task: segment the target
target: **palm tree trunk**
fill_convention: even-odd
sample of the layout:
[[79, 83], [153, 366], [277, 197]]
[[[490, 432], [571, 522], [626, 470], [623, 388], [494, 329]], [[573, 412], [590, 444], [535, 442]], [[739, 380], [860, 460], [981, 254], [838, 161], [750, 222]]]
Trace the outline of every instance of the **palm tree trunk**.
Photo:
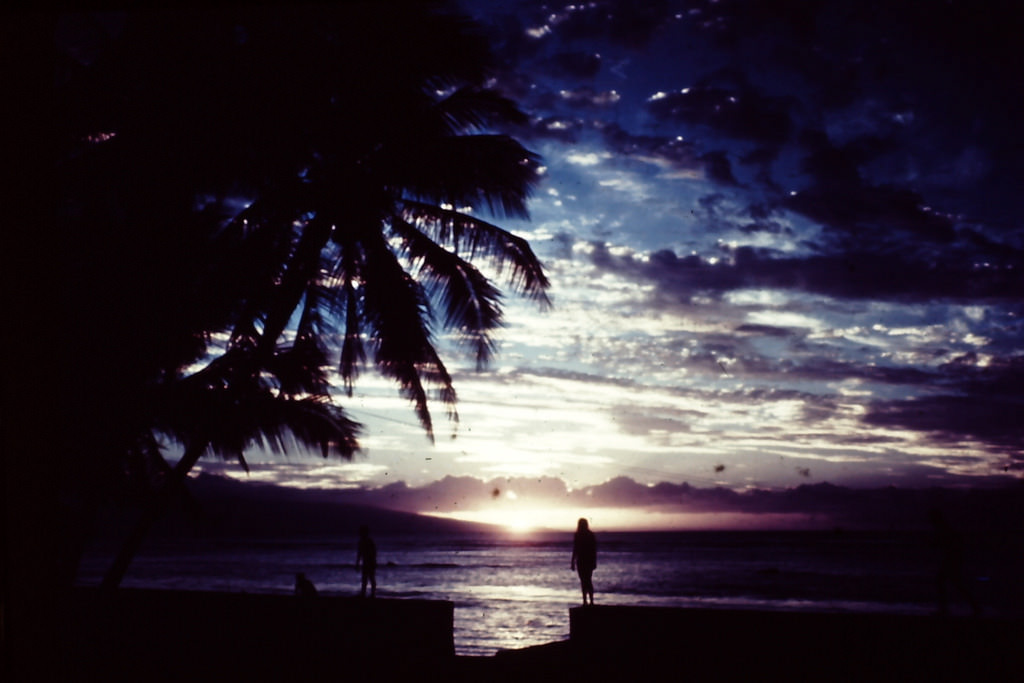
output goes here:
[[188, 473], [208, 447], [204, 441], [187, 448], [183, 456], [169, 474], [168, 478], [157, 492], [146, 510], [120, 548], [115, 560], [105, 574], [100, 587], [101, 594], [109, 594], [119, 586], [131, 563], [152, 527], [167, 509], [177, 488], [182, 485]]

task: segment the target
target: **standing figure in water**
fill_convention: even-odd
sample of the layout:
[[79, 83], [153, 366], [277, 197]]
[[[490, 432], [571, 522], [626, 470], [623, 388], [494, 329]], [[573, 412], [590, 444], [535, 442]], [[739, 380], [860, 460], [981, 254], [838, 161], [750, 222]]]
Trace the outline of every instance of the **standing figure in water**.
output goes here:
[[590, 530], [586, 519], [582, 518], [578, 520], [578, 526], [574, 537], [571, 564], [571, 569], [578, 571], [583, 599], [583, 604], [587, 605], [587, 599], [589, 594], [589, 602], [592, 606], [594, 602], [594, 589], [592, 579], [592, 575], [597, 565], [597, 551], [595, 535]]
[[362, 525], [359, 530], [360, 536], [357, 548], [356, 568], [357, 572], [361, 567], [361, 597], [365, 596], [368, 581], [371, 587], [370, 597], [375, 597], [376, 587], [375, 573], [377, 564], [377, 553], [374, 541], [370, 538], [367, 525]]

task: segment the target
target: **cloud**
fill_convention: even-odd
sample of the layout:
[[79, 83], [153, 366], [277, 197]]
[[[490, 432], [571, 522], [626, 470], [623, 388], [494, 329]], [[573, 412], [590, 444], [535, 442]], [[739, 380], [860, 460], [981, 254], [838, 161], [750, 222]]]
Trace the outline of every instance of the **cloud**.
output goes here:
[[633, 2], [629, 0], [599, 0], [599, 1], [569, 5], [565, 11], [551, 15], [548, 24], [561, 40], [569, 43], [577, 41], [604, 39], [614, 44], [634, 48], [639, 48], [648, 45], [657, 28], [673, 18], [672, 8], [666, 0], [651, 0], [644, 2]]
[[704, 167], [708, 177], [713, 180], [724, 185], [738, 185], [737, 181], [733, 174], [731, 164], [726, 152], [722, 151], [713, 151], [702, 155], [698, 158], [704, 163]]
[[683, 293], [706, 292], [719, 293], [742, 289], [776, 289], [802, 291], [843, 299], [869, 299], [907, 302], [992, 300], [1005, 299], [1024, 289], [1024, 268], [966, 262], [957, 255], [947, 256], [944, 261], [925, 260], [912, 253], [855, 249], [846, 252], [792, 256], [749, 246], [721, 246], [724, 259], [712, 261], [695, 254], [679, 257], [669, 250], [655, 251], [647, 260], [631, 255], [615, 255], [603, 244], [594, 244], [591, 253], [592, 262], [600, 268], [653, 281], [664, 290]]
[[534, 116], [529, 122], [516, 130], [518, 136], [524, 139], [536, 141], [541, 140], [553, 140], [569, 144], [575, 143], [585, 130], [584, 122], [576, 118], [558, 115]]
[[878, 152], [864, 149], [875, 138], [857, 140], [844, 146], [836, 146], [822, 132], [808, 131], [802, 135], [802, 145], [808, 150], [802, 161], [802, 169], [809, 178], [809, 184], [794, 192], [784, 202], [785, 206], [834, 229], [855, 233], [861, 241], [868, 234], [873, 239], [883, 238], [891, 240], [894, 233], [904, 233], [915, 238], [948, 244], [956, 236], [950, 218], [927, 208], [921, 196], [908, 188], [885, 184], [872, 184], [864, 180], [860, 166]]
[[542, 62], [543, 68], [559, 76], [580, 79], [590, 79], [597, 75], [602, 65], [601, 55], [591, 52], [560, 52]]
[[708, 162], [700, 157], [695, 146], [677, 136], [662, 136], [636, 135], [628, 132], [617, 124], [612, 123], [602, 127], [601, 132], [605, 144], [610, 152], [628, 158], [646, 159], [670, 168], [692, 170], [702, 169], [717, 162], [713, 159]]
[[706, 412], [695, 410], [681, 409], [674, 406], [670, 409], [660, 411], [650, 406], [640, 406], [632, 404], [625, 404], [609, 408], [612, 417], [619, 429], [625, 433], [635, 435], [649, 435], [655, 432], [670, 434], [689, 431], [689, 422], [706, 416]]
[[[731, 72], [724, 78], [722, 73], [713, 75], [701, 83], [671, 92], [657, 92], [647, 99], [647, 109], [656, 120], [707, 128], [719, 134], [769, 147], [778, 147], [790, 139], [794, 127], [790, 111], [794, 104], [793, 98], [763, 95], [749, 83], [742, 74]], [[711, 80], [723, 81], [722, 85], [712, 85]]]
[[566, 155], [565, 160], [567, 163], [580, 166], [596, 166], [609, 157], [607, 155], [590, 152], [588, 153], [573, 153]]
[[960, 377], [950, 378], [961, 391], [957, 393], [917, 396], [907, 399], [872, 402], [863, 422], [874, 426], [901, 427], [930, 433], [937, 441], [951, 442], [976, 441], [1004, 454], [1007, 458], [1005, 466], [1015, 470], [1024, 469], [1024, 401], [1019, 390], [1024, 377], [1024, 361], [1018, 356], [1004, 363], [980, 370], [969, 370]]
[[735, 332], [750, 334], [760, 336], [789, 337], [793, 335], [792, 331], [788, 329], [769, 325], [753, 324], [743, 324], [736, 328]]
[[581, 87], [570, 90], [564, 89], [559, 92], [559, 96], [564, 103], [576, 108], [602, 109], [616, 105], [621, 99], [621, 95], [615, 90], [596, 91], [588, 87]]
[[410, 487], [404, 481], [381, 487], [341, 493], [339, 498], [350, 502], [418, 513], [455, 512], [465, 510], [479, 510], [526, 500], [542, 500], [550, 504], [562, 502], [568, 494], [564, 480], [552, 477], [501, 477], [488, 480], [467, 476], [448, 476], [418, 487]]

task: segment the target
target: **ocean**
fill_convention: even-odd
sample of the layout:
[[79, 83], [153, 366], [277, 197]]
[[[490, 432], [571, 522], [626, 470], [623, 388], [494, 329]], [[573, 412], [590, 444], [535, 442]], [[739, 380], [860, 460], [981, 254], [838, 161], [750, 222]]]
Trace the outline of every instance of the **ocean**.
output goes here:
[[[939, 552], [925, 532], [823, 532], [711, 531], [705, 532], [598, 533], [598, 567], [594, 574], [597, 604], [923, 614], [937, 611]], [[458, 655], [482, 655], [566, 639], [569, 633], [568, 609], [581, 602], [578, 577], [570, 569], [571, 533], [500, 534], [470, 533], [432, 536], [387, 535], [375, 537], [378, 548], [378, 597], [452, 600], [455, 606], [454, 643]], [[322, 594], [358, 595], [359, 583], [354, 539], [153, 539], [136, 558], [122, 584], [126, 587], [291, 594], [296, 572], [304, 572]], [[1024, 616], [1024, 545], [1020, 534], [1007, 533], [968, 540], [964, 574], [966, 587], [985, 616]], [[110, 553], [94, 549], [82, 559], [78, 584], [97, 585], [110, 560]], [[970, 614], [969, 600], [954, 588], [950, 589], [950, 612]]]

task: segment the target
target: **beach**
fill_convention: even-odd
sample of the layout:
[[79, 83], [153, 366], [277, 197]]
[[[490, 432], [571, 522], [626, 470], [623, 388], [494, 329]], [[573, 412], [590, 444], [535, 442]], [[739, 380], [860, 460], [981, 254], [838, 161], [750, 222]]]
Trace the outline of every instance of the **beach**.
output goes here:
[[324, 681], [364, 677], [376, 680], [520, 681], [525, 680], [640, 680], [662, 672], [697, 681], [761, 680], [930, 680], [982, 681], [1006, 679], [1024, 667], [1024, 623], [1019, 619], [962, 616], [849, 614], [601, 605], [568, 609], [569, 639], [480, 657], [455, 656], [452, 644], [452, 604], [444, 601], [255, 595], [189, 591], [120, 590], [109, 600], [90, 589], [78, 589], [71, 600], [52, 656], [45, 660], [14, 653], [14, 680], [102, 680], [106, 681], [253, 680]]

